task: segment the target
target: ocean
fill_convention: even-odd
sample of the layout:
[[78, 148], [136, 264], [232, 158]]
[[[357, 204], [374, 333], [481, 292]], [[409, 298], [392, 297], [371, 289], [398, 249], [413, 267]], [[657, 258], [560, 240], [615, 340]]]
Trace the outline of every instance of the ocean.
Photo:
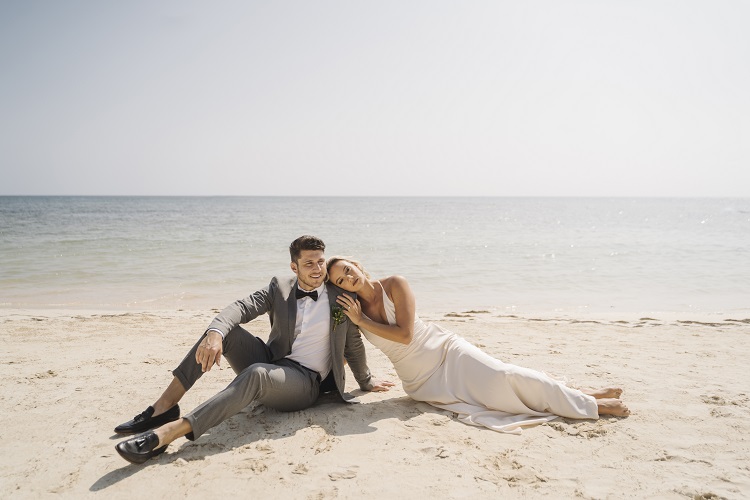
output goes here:
[[338, 254], [358, 257], [374, 277], [398, 274], [407, 277], [416, 295], [418, 312], [455, 312], [478, 310], [527, 317], [533, 315], [583, 316], [670, 313], [750, 318], [750, 199], [690, 198], [559, 198], [291, 197], [6, 197], [0, 197], [0, 308], [15, 309], [189, 310], [219, 308], [267, 284], [272, 275], [290, 275], [288, 244], [300, 234], [315, 234], [327, 243], [327, 257]]

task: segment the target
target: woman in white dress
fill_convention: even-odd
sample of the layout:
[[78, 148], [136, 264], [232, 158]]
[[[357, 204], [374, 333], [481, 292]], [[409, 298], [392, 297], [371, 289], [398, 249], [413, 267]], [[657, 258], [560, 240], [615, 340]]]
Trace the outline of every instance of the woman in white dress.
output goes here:
[[343, 289], [357, 294], [356, 301], [343, 294], [337, 300], [343, 311], [359, 328], [368, 340], [386, 354], [393, 364], [406, 392], [410, 397], [459, 414], [459, 419], [470, 424], [484, 426], [502, 432], [520, 433], [523, 426], [541, 423], [560, 417], [579, 419], [596, 419], [601, 415], [627, 416], [630, 412], [620, 400], [622, 389], [614, 388], [586, 391], [570, 388], [541, 372], [505, 363], [490, 356], [454, 333], [443, 329], [436, 324], [424, 322], [416, 316], [414, 296], [406, 279], [396, 275], [374, 281], [357, 261], [342, 257], [333, 257], [326, 262], [330, 281]]

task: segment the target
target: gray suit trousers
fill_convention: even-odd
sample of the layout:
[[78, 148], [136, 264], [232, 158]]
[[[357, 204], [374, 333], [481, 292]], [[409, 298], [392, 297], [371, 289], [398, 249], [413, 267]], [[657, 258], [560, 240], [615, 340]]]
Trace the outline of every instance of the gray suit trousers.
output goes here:
[[[269, 407], [282, 411], [297, 411], [310, 407], [317, 400], [320, 390], [320, 378], [317, 373], [285, 358], [272, 363], [270, 350], [264, 342], [238, 326], [227, 334], [223, 342], [223, 355], [238, 376], [223, 390], [200, 405], [183, 417], [191, 423], [192, 431], [186, 437], [193, 440], [201, 436], [205, 431], [238, 413], [253, 401], [257, 401]], [[189, 390], [203, 374], [201, 367], [195, 360], [195, 353], [205, 333], [173, 372], [185, 389]]]

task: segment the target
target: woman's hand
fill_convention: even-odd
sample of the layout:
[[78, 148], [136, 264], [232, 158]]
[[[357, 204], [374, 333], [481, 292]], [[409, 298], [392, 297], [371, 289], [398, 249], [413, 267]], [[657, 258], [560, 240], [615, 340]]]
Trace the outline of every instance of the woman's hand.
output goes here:
[[200, 344], [196, 352], [196, 362], [201, 365], [202, 371], [203, 372], [211, 371], [210, 370], [215, 363], [221, 370], [220, 363], [223, 349], [222, 348], [222, 337], [217, 331], [209, 331], [204, 339]]
[[350, 319], [350, 321], [356, 325], [360, 324], [362, 320], [362, 313], [361, 306], [358, 300], [352, 298], [347, 295], [343, 294], [337, 297], [337, 302], [343, 309], [344, 314]]

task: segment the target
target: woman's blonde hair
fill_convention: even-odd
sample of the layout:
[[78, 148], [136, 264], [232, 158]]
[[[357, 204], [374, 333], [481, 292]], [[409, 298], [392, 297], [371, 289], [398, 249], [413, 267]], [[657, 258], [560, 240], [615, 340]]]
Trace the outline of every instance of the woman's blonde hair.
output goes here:
[[363, 265], [358, 261], [350, 257], [346, 256], [333, 256], [328, 259], [326, 263], [327, 279], [330, 279], [330, 270], [333, 265], [340, 261], [346, 261], [350, 263], [356, 267], [364, 274], [367, 279], [371, 278], [370, 274], [366, 271]]

